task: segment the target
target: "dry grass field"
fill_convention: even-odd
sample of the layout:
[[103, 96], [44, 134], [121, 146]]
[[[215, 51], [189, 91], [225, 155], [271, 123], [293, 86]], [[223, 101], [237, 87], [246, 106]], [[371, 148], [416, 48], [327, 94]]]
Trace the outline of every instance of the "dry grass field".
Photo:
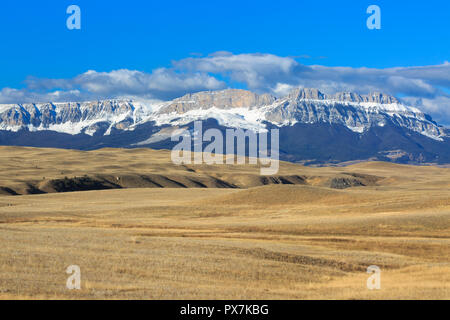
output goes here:
[[[376, 162], [340, 167], [313, 168], [281, 162], [279, 175], [272, 177], [260, 177], [258, 166], [174, 166], [167, 151], [106, 149], [89, 152], [43, 149], [0, 147], [0, 299], [450, 299], [450, 168], [407, 166]], [[68, 290], [66, 268], [71, 265], [81, 266], [82, 290]], [[368, 290], [366, 268], [374, 264], [381, 268], [381, 290]]]

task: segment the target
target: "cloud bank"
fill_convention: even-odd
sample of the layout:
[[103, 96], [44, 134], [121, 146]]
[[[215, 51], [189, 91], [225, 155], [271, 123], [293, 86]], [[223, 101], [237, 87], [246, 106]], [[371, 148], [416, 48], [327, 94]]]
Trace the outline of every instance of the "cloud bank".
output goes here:
[[168, 68], [159, 68], [150, 73], [133, 70], [116, 70], [109, 72], [88, 71], [71, 79], [45, 79], [31, 77], [25, 80], [25, 87], [21, 89], [7, 88], [0, 89], [0, 103], [10, 103], [78, 101], [125, 97], [132, 97], [145, 99], [168, 100], [193, 92], [222, 89], [232, 87], [245, 87], [259, 93], [270, 93], [277, 96], [283, 96], [295, 87], [313, 87], [330, 94], [341, 91], [352, 91], [364, 94], [376, 91], [396, 96], [430, 114], [439, 122], [450, 126], [450, 62], [445, 62], [440, 65], [428, 66], [400, 67], [380, 69], [371, 68], [333, 67], [318, 65], [304, 65], [296, 61], [294, 57], [282, 57], [271, 54], [233, 54], [229, 52], [217, 52], [205, 57], [196, 56], [172, 62], [172, 66]]

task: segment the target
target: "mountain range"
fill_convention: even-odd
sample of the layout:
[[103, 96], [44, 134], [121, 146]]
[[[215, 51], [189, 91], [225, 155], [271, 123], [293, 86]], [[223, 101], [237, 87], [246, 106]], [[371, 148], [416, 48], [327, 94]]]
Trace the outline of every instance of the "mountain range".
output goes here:
[[0, 145], [65, 148], [69, 149], [90, 150], [108, 147], [170, 149], [177, 143], [169, 139], [175, 130], [181, 128], [193, 130], [193, 121], [202, 120], [204, 129], [215, 127], [223, 131], [229, 128], [249, 129], [259, 132], [275, 128], [280, 129], [280, 159], [312, 165], [335, 164], [352, 161], [377, 160], [415, 164], [450, 164], [450, 131], [434, 122], [432, 118], [418, 109], [405, 104], [394, 97], [380, 93], [364, 95], [348, 92], [327, 95], [316, 89], [297, 88], [284, 97], [275, 97], [269, 94], [257, 94], [247, 90], [233, 89], [194, 93], [167, 102], [150, 102], [122, 99], [83, 102], [20, 104], [0, 105]]

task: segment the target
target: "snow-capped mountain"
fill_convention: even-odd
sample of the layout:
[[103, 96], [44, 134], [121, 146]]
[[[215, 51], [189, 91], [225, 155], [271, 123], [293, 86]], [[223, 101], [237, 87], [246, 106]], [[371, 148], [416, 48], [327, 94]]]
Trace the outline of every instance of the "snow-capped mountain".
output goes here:
[[[283, 138], [283, 133], [314, 128], [346, 128], [345, 134], [363, 140], [375, 132], [387, 132], [393, 128], [403, 131], [404, 139], [409, 140], [417, 134], [428, 140], [443, 144], [442, 149], [448, 148], [449, 136], [447, 131], [418, 109], [405, 105], [394, 97], [378, 93], [363, 95], [348, 92], [329, 95], [323, 93], [316, 89], [296, 89], [285, 97], [277, 98], [268, 94], [259, 95], [245, 90], [232, 89], [227, 90], [189, 94], [171, 101], [154, 103], [126, 100], [111, 100], [91, 102], [0, 105], [0, 144], [34, 145], [41, 146], [40, 142], [32, 142], [44, 133], [61, 134], [66, 135], [67, 144], [62, 136], [58, 136], [56, 146], [47, 140], [45, 146], [53, 146], [86, 149], [108, 146], [130, 147], [147, 146], [170, 139], [170, 127], [188, 126], [195, 120], [215, 120], [218, 127], [250, 129], [256, 131], [266, 131], [268, 127], [279, 127]], [[431, 160], [442, 159], [435, 151]], [[305, 155], [304, 159], [318, 159], [317, 155], [311, 156]], [[377, 154], [389, 152], [393, 150], [377, 150]], [[314, 135], [309, 140], [310, 145], [314, 145]], [[399, 145], [398, 150], [410, 153]], [[332, 136], [334, 141], [344, 137]], [[75, 145], [69, 141], [80, 141]], [[295, 157], [296, 161], [304, 157]], [[361, 158], [355, 154], [355, 159]]]
[[148, 112], [142, 105], [129, 101], [110, 100], [106, 101], [73, 103], [20, 104], [14, 105], [0, 105], [0, 130], [12, 131], [15, 132], [26, 129], [33, 131], [52, 131], [71, 134], [73, 135], [83, 133], [90, 135], [103, 130], [103, 134], [107, 134], [113, 128], [123, 130], [140, 121], [142, 116], [147, 116]]
[[445, 135], [444, 130], [418, 109], [404, 105], [395, 98], [378, 93], [367, 95], [360, 95], [353, 93], [339, 93], [332, 96], [326, 95], [315, 89], [296, 89], [287, 96], [279, 99], [267, 94], [258, 95], [248, 91], [231, 89], [214, 92], [203, 92], [192, 94], [167, 102], [153, 104], [127, 100], [111, 100], [94, 102], [0, 105], [0, 130], [12, 131], [16, 132], [23, 129], [34, 131], [48, 130], [64, 133], [93, 135], [98, 132], [108, 136], [112, 129], [123, 130], [130, 130], [146, 121], [154, 121], [159, 125], [183, 125], [193, 121], [214, 118], [223, 126], [259, 130], [264, 130], [267, 122], [280, 127], [291, 126], [296, 123], [314, 124], [318, 123], [341, 124], [355, 132], [361, 133], [373, 126], [383, 127], [389, 120], [398, 125], [412, 130], [439, 141]]

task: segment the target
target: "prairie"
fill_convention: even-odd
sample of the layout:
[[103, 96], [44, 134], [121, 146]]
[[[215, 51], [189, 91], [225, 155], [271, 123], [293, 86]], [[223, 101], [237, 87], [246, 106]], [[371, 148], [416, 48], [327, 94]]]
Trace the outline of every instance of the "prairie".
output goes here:
[[[281, 162], [278, 176], [261, 177], [257, 166], [176, 166], [171, 163], [169, 151], [105, 149], [87, 152], [46, 149], [0, 147], [0, 299], [450, 299], [450, 169], [427, 166], [420, 167], [378, 162], [366, 162], [343, 167], [314, 168]], [[66, 268], [77, 264], [81, 270], [81, 290], [68, 290]], [[366, 283], [368, 277], [367, 266], [375, 265], [381, 268], [381, 290], [368, 290]]]

